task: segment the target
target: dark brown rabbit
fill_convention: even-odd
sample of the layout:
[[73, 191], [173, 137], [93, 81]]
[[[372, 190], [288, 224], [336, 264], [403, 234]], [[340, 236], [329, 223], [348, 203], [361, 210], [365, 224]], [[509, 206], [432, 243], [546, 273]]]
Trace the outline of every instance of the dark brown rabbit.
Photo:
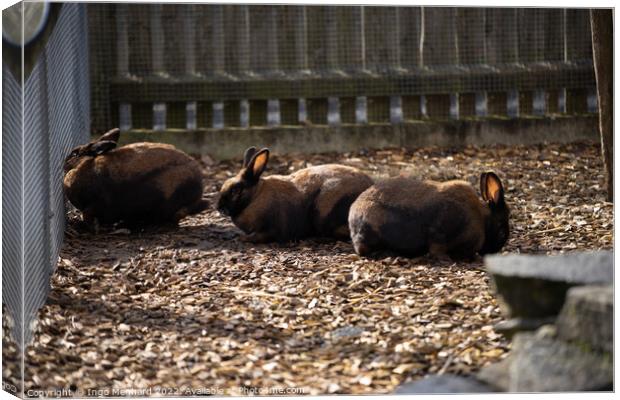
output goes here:
[[244, 240], [255, 242], [285, 242], [309, 236], [329, 236], [341, 238], [349, 238], [347, 218], [350, 206], [357, 197], [361, 193], [373, 183], [367, 175], [352, 167], [332, 164], [305, 168], [287, 176], [277, 175], [261, 178], [269, 160], [269, 149], [263, 149], [258, 151], [253, 147], [246, 150], [242, 169], [236, 176], [227, 180], [222, 186], [218, 203], [218, 209], [231, 217], [236, 226], [246, 233]]
[[408, 256], [418, 256], [430, 252], [434, 254], [448, 254], [451, 258], [470, 260], [475, 258], [476, 253], [482, 255], [499, 251], [507, 241], [509, 233], [509, 209], [505, 202], [503, 185], [495, 173], [490, 172], [481, 174], [480, 185], [483, 203], [479, 200], [473, 188], [467, 182], [455, 180], [442, 183], [431, 181], [424, 181], [403, 177], [390, 178], [376, 184], [361, 194], [351, 207], [349, 217], [351, 236], [356, 252], [361, 255], [368, 255], [379, 250], [390, 250]]
[[187, 215], [197, 213], [205, 209], [208, 204], [202, 199], [203, 187], [203, 177], [199, 164], [186, 154], [167, 144], [151, 143], [136, 143], [116, 148], [120, 133], [119, 129], [113, 129], [95, 141], [73, 149], [66, 159], [64, 166], [64, 189], [68, 199], [75, 207], [82, 211], [85, 222], [112, 223], [122, 221], [130, 225], [147, 225], [163, 223], [175, 223]]

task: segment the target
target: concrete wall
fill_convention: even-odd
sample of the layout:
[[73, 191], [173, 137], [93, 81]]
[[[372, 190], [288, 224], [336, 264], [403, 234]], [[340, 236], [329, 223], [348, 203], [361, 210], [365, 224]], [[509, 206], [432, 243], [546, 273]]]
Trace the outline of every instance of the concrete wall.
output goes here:
[[189, 131], [182, 130], [157, 132], [149, 130], [135, 130], [122, 133], [120, 144], [144, 141], [170, 143], [191, 154], [207, 154], [217, 160], [240, 158], [245, 148], [252, 146], [269, 147], [275, 154], [292, 153], [312, 153], [357, 151], [363, 148], [376, 149], [395, 147], [412, 148], [433, 145], [455, 147], [470, 145], [511, 144], [531, 144], [549, 142], [569, 142], [581, 140], [599, 140], [596, 115], [572, 117], [465, 120], [451, 120], [432, 122], [409, 122], [395, 125], [389, 124], [343, 125], [338, 127], [316, 126], [287, 126], [272, 128], [232, 128]]

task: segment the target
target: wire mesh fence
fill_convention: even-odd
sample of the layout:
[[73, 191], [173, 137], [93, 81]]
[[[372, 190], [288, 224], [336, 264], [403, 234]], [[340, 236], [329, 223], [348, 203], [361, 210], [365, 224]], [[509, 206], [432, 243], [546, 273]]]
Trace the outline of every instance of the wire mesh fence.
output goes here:
[[3, 63], [3, 145], [2, 149], [3, 217], [3, 294], [2, 299], [14, 323], [13, 336], [17, 343], [28, 342], [31, 335], [30, 324], [36, 317], [37, 310], [45, 301], [49, 288], [49, 279], [56, 265], [64, 233], [65, 205], [62, 183], [63, 161], [71, 148], [88, 140], [88, 133], [90, 124], [88, 51], [86, 9], [84, 4], [63, 4], [50, 36], [33, 67], [31, 73], [25, 75], [22, 86], [21, 77]]
[[596, 112], [596, 101], [588, 10], [553, 8], [474, 8], [408, 7], [175, 4], [89, 4], [89, 16], [93, 94], [93, 130], [100, 131], [117, 124], [123, 129], [185, 129], [313, 124], [321, 125], [362, 124], [378, 122], [397, 123], [426, 118], [476, 118], [497, 115], [509, 117]]

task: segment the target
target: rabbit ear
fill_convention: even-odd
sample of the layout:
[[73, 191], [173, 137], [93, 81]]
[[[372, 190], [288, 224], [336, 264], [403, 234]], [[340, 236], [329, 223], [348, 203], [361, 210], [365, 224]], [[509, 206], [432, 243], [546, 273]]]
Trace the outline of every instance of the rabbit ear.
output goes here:
[[259, 180], [260, 176], [264, 171], [267, 165], [269, 157], [269, 150], [265, 148], [255, 154], [249, 162], [246, 168], [246, 171], [244, 175], [246, 179], [253, 180]]
[[485, 174], [485, 187], [483, 191], [483, 200], [491, 202], [496, 205], [500, 204], [504, 202], [504, 190], [501, 181], [497, 175], [491, 172]]
[[486, 185], [487, 175], [489, 175], [485, 172], [480, 175], [480, 190], [481, 196], [484, 202], [486, 203], [488, 200], [486, 189]]
[[247, 167], [250, 161], [256, 152], [256, 148], [254, 147], [250, 147], [245, 151], [244, 156], [243, 167]]
[[88, 151], [89, 155], [95, 156], [98, 155], [106, 153], [116, 147], [116, 143], [117, 142], [104, 140], [105, 141], [98, 141], [94, 143], [89, 147]]
[[98, 142], [105, 141], [111, 141], [115, 143], [117, 142], [120, 136], [120, 130], [119, 128], [115, 128], [102, 135], [98, 140]]

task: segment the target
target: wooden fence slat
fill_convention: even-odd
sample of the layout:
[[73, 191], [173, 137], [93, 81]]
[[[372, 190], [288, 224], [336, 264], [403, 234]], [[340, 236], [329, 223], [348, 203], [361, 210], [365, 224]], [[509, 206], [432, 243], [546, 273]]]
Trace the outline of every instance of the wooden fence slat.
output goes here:
[[419, 56], [419, 51], [421, 31], [421, 9], [418, 7], [401, 7], [399, 14], [399, 32], [400, 36], [398, 40], [400, 44], [400, 63], [403, 68], [410, 69], [419, 68], [421, 64], [421, 60]]
[[274, 6], [264, 6], [249, 6], [250, 15], [251, 49], [251, 60], [252, 70], [257, 73], [266, 74], [274, 73], [279, 68], [278, 59], [277, 32], [276, 15], [278, 8]]
[[519, 53], [518, 28], [518, 9], [514, 8], [489, 8], [485, 10], [486, 12], [485, 24], [486, 38], [486, 48], [487, 62], [491, 65], [517, 62]]
[[423, 47], [423, 60], [424, 66], [443, 66], [456, 64], [458, 60], [456, 39], [457, 35], [456, 28], [457, 12], [457, 8], [424, 7], [423, 10], [425, 22], [424, 27], [425, 27]]
[[324, 26], [325, 34], [327, 39], [325, 45], [325, 68], [330, 71], [338, 70], [339, 66], [339, 48], [338, 31], [339, 7], [326, 7], [324, 14], [325, 19], [324, 22]]
[[382, 71], [400, 68], [400, 48], [398, 39], [400, 35], [399, 28], [398, 8], [394, 7], [376, 7], [370, 6], [364, 8], [364, 23], [365, 29], [364, 33], [365, 37], [366, 64], [369, 69], [375, 71]]
[[483, 64], [487, 61], [486, 48], [486, 10], [483, 8], [457, 8], [456, 22], [457, 26], [456, 38], [457, 56], [457, 61], [461, 64]]
[[564, 10], [559, 8], [553, 8], [549, 9], [540, 9], [544, 16], [544, 52], [543, 59], [546, 61], [564, 61], [564, 32], [563, 28], [564, 16]]
[[225, 42], [223, 5], [209, 5], [209, 14], [208, 12], [209, 23], [212, 30], [211, 43], [211, 52], [210, 56], [213, 60], [213, 73], [220, 74], [225, 71]]
[[592, 44], [589, 14], [589, 9], [565, 9], [566, 18], [565, 41], [565, 60], [569, 61], [588, 60], [592, 60]]
[[340, 108], [340, 102], [338, 97], [328, 97], [328, 112], [327, 119], [328, 125], [332, 126], [336, 126], [341, 124]]
[[129, 70], [130, 74], [138, 76], [144, 76], [153, 73], [151, 60], [152, 56], [151, 52], [152, 48], [151, 46], [149, 5], [143, 4], [127, 4], [127, 18], [128, 54]]
[[196, 130], [198, 126], [197, 121], [197, 110], [198, 112], [197, 102], [189, 102], [187, 103], [186, 104], [186, 121], [185, 128], [188, 130]]
[[364, 7], [360, 6], [353, 6], [351, 7], [345, 7], [341, 10], [340, 17], [339, 43], [340, 53], [340, 69], [351, 73], [366, 70], [365, 45], [364, 16]]
[[[194, 4], [188, 4], [179, 11], [182, 27], [183, 25], [183, 41], [178, 45], [182, 46], [184, 58], [184, 70], [185, 74], [191, 76], [196, 74], [196, 17], [195, 19], [196, 7]], [[167, 36], [175, 36], [170, 34]]]
[[159, 24], [161, 29], [159, 48], [161, 60], [162, 68], [160, 75], [179, 76], [185, 75], [187, 71], [186, 65], [188, 60], [187, 55], [192, 56], [193, 51], [188, 53], [186, 48], [185, 39], [192, 41], [192, 33], [186, 37], [185, 32], [187, 28], [183, 26], [183, 32], [179, 34], [179, 29], [185, 22], [189, 22], [191, 27], [191, 21], [186, 18], [183, 11], [186, 8], [181, 8], [174, 4], [162, 4], [159, 16], [160, 20]]
[[[117, 17], [118, 11], [111, 4], [91, 4], [87, 9], [88, 26], [96, 26], [100, 27], [89, 32], [89, 48], [98, 50], [91, 52], [89, 59], [91, 86], [91, 132], [107, 131], [111, 124], [117, 124], [119, 107], [111, 104], [109, 95], [110, 85], [110, 79], [116, 74], [126, 77], [129, 73], [128, 56], [128, 46], [126, 24], [126, 7], [124, 12], [125, 24], [124, 38], [121, 45], [117, 33], [119, 21]], [[126, 56], [121, 63], [117, 57], [124, 52]]]
[[165, 73], [164, 60], [164, 32], [162, 24], [162, 4], [152, 4], [149, 10], [151, 57], [151, 70], [154, 75], [162, 75]]
[[324, 70], [327, 63], [327, 39], [324, 27], [325, 15], [328, 7], [324, 6], [306, 6], [307, 30], [307, 49], [308, 64], [309, 68], [314, 74]]
[[[250, 17], [248, 5], [242, 5], [240, 6], [232, 6], [234, 11], [235, 18], [234, 31], [234, 39], [235, 37], [234, 45], [236, 60], [236, 68], [237, 72], [244, 73], [250, 71], [250, 39], [251, 35], [250, 26]], [[233, 66], [235, 63], [231, 62]]]
[[356, 119], [356, 123], [360, 124], [364, 124], [368, 123], [368, 101], [367, 97], [363, 96], [356, 97], [355, 111]]
[[295, 59], [295, 66], [298, 71], [309, 71], [308, 50], [308, 35], [307, 14], [307, 10], [306, 6], [294, 7], [292, 17], [294, 22], [293, 24], [295, 28], [294, 33]]
[[[116, 28], [117, 46], [116, 50], [117, 62], [117, 76], [129, 76], [129, 48], [128, 25], [128, 12], [129, 12], [127, 4], [119, 4], [116, 9]], [[101, 38], [98, 45], [105, 43], [103, 38]], [[95, 32], [99, 32], [97, 29]], [[99, 58], [105, 58], [104, 56]]]
[[544, 52], [545, 46], [544, 15], [540, 9], [531, 8], [518, 9], [518, 18], [519, 62], [527, 63], [528, 62], [537, 62], [544, 61]]

